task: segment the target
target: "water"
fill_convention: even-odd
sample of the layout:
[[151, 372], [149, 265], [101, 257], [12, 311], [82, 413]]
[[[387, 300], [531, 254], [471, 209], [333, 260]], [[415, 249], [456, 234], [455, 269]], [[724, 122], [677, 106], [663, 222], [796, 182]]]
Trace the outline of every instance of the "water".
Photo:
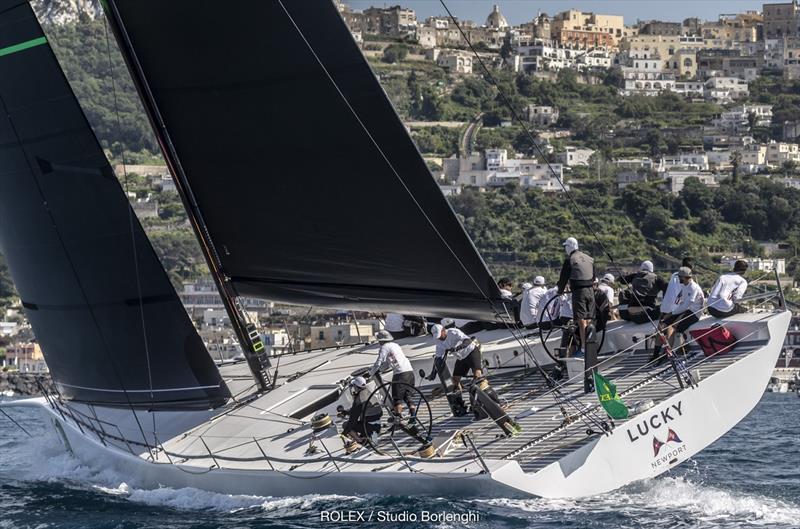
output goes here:
[[629, 486], [625, 489], [586, 500], [487, 499], [325, 496], [277, 498], [215, 494], [193, 489], [142, 490], [125, 484], [127, 477], [88, 469], [62, 452], [46, 427], [27, 410], [9, 409], [36, 437], [32, 441], [0, 415], [0, 529], [23, 528], [196, 528], [252, 528], [423, 527], [447, 528], [465, 526], [459, 522], [399, 523], [321, 522], [320, 511], [357, 510], [377, 517], [379, 512], [404, 513], [476, 513], [480, 520], [465, 525], [478, 528], [635, 528], [800, 528], [800, 400], [793, 394], [766, 394], [756, 410], [728, 435], [671, 474]]

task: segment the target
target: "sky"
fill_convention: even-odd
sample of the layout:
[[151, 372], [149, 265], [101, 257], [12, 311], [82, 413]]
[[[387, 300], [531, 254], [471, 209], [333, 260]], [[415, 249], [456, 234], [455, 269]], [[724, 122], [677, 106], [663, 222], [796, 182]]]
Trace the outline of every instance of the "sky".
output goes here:
[[[572, 8], [605, 14], [624, 15], [625, 24], [632, 24], [639, 20], [648, 20], [681, 21], [686, 18], [697, 17], [706, 20], [716, 20], [719, 14], [739, 13], [749, 10], [762, 10], [763, 1], [759, 0], [567, 0], [443, 0], [456, 17], [483, 24], [493, 5], [498, 4], [501, 12], [512, 25], [528, 22], [540, 11], [551, 15]], [[389, 6], [398, 4], [415, 10], [418, 19], [423, 20], [429, 16], [446, 14], [439, 0], [343, 0], [353, 8], [362, 10], [371, 6]]]

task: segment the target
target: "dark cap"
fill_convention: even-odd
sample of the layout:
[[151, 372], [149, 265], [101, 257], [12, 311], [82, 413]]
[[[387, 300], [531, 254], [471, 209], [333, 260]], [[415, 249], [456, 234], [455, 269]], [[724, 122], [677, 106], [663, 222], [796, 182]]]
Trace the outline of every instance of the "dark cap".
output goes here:
[[733, 267], [733, 271], [738, 273], [742, 273], [747, 271], [749, 264], [744, 260], [738, 259], [740, 260], [736, 260]]

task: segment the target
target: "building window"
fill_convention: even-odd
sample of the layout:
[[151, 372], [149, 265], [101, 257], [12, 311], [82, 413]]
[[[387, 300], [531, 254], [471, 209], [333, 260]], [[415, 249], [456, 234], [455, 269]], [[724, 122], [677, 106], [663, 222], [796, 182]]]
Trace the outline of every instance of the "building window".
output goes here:
[[324, 331], [319, 331], [318, 336], [318, 340], [324, 340]]

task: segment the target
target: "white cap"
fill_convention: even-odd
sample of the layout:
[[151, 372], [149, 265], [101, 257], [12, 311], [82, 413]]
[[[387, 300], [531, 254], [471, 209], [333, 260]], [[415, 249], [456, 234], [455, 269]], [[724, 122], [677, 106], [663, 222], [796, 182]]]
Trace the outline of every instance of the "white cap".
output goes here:
[[615, 279], [612, 273], [607, 273], [602, 277], [601, 281], [608, 284], [614, 283]]
[[652, 273], [654, 271], [654, 267], [652, 262], [648, 260], [646, 260], [641, 263], [640, 270]]
[[534, 279], [533, 284], [537, 286], [541, 286], [545, 285], [545, 278], [542, 276], [536, 276]]
[[362, 388], [362, 389], [366, 387], [366, 381], [364, 377], [362, 376], [358, 376], [356, 377], [355, 377], [351, 380], [350, 385], [355, 387]]
[[438, 340], [444, 328], [442, 325], [438, 324], [434, 324], [431, 328], [431, 335]]
[[569, 246], [573, 247], [577, 249], [578, 247], [578, 241], [573, 237], [569, 237], [561, 244], [564, 246]]
[[522, 290], [528, 290], [532, 288], [534, 286], [530, 283], [526, 282], [521, 285]]

